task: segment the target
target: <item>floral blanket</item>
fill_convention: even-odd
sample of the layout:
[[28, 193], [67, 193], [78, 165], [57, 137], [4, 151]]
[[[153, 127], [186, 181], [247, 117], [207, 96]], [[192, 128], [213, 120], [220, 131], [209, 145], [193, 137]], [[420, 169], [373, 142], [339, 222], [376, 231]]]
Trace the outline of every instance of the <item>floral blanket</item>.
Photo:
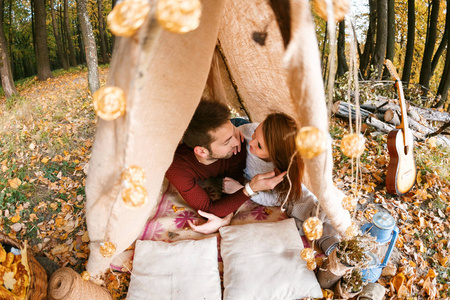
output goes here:
[[[219, 268], [222, 272], [222, 260], [220, 256], [220, 237], [219, 233], [207, 235], [195, 232], [189, 227], [188, 220], [203, 220], [192, 208], [190, 208], [172, 185], [166, 180], [164, 180], [156, 213], [153, 217], [148, 220], [138, 240], [148, 240], [170, 242], [189, 239], [196, 240], [207, 238], [215, 235], [218, 239]], [[282, 220], [287, 218], [284, 212], [281, 211], [280, 207], [265, 207], [248, 200], [238, 210], [231, 221], [231, 225], [235, 225], [258, 222], [273, 222]], [[120, 271], [127, 271], [131, 265], [133, 251], [127, 251], [112, 263], [111, 268]], [[220, 192], [216, 187], [221, 185], [211, 181], [203, 184], [205, 189], [213, 199], [220, 197]]]

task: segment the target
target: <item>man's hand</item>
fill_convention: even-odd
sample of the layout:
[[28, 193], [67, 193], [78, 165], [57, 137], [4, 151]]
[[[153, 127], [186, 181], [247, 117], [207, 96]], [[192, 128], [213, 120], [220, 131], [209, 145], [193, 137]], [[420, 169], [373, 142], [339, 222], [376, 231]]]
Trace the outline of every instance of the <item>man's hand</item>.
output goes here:
[[243, 186], [237, 181], [231, 178], [227, 177], [226, 176], [223, 180], [222, 185], [222, 192], [226, 193], [227, 194], [233, 194], [243, 188]]
[[245, 139], [245, 138], [242, 132], [236, 127], [235, 128], [234, 137], [239, 141], [240, 141], [239, 145], [236, 147], [234, 151], [234, 155], [241, 151], [241, 146]]
[[196, 232], [202, 233], [205, 234], [210, 234], [218, 231], [219, 228], [230, 224], [233, 213], [231, 213], [225, 217], [223, 218], [217, 217], [216, 215], [199, 210], [198, 209], [198, 214], [205, 218], [209, 219], [206, 223], [199, 225], [195, 224], [190, 220], [187, 221], [190, 227]]
[[271, 172], [255, 175], [249, 183], [252, 190], [255, 192], [267, 190], [271, 190], [279, 183], [283, 180], [287, 172], [286, 171], [276, 176], [274, 171]]

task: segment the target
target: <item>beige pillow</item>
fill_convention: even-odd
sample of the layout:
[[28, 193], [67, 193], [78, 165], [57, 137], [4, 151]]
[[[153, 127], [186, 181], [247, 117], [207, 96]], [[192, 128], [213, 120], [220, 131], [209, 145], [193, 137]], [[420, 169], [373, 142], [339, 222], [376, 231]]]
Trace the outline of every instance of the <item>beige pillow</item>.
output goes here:
[[266, 299], [299, 299], [307, 297], [322, 298], [322, 291], [313, 271], [308, 270], [305, 261], [300, 258], [300, 251], [304, 248], [293, 218], [277, 222], [257, 223], [222, 227], [220, 231], [221, 237], [221, 252], [224, 268], [224, 300], [231, 299], [235, 300], [240, 299], [246, 300], [253, 299], [261, 300]]
[[151, 299], [163, 300], [168, 299], [174, 300], [178, 299], [182, 300], [191, 299], [221, 299], [221, 290], [218, 266], [217, 237], [212, 237], [201, 240], [186, 240], [170, 243], [158, 241], [137, 241], [136, 245], [131, 278], [127, 296], [127, 299], [134, 300], [140, 299], [144, 300]]

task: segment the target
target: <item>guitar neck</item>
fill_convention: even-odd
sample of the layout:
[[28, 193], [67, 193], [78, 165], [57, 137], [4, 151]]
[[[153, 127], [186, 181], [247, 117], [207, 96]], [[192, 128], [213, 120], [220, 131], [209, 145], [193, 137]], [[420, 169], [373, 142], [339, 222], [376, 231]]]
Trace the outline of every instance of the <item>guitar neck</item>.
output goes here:
[[404, 98], [404, 95], [402, 85], [400, 80], [396, 80], [395, 84], [397, 88], [399, 96], [399, 101], [401, 112], [401, 123], [395, 128], [400, 129], [401, 129], [405, 132], [408, 128], [407, 112], [406, 105]]

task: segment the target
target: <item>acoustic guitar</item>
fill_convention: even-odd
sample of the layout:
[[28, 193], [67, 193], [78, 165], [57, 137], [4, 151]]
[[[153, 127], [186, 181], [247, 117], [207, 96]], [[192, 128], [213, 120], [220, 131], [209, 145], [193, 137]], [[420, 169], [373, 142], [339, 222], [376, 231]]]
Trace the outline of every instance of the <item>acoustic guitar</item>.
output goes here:
[[414, 186], [416, 179], [416, 168], [413, 151], [414, 144], [412, 133], [408, 126], [407, 114], [402, 85], [400, 78], [396, 71], [394, 66], [391, 61], [387, 59], [385, 62], [386, 67], [395, 81], [395, 85], [398, 91], [399, 100], [401, 111], [401, 123], [393, 130], [388, 135], [387, 143], [390, 159], [387, 170], [386, 183], [386, 188], [389, 193], [396, 194], [400, 196], [405, 194]]

